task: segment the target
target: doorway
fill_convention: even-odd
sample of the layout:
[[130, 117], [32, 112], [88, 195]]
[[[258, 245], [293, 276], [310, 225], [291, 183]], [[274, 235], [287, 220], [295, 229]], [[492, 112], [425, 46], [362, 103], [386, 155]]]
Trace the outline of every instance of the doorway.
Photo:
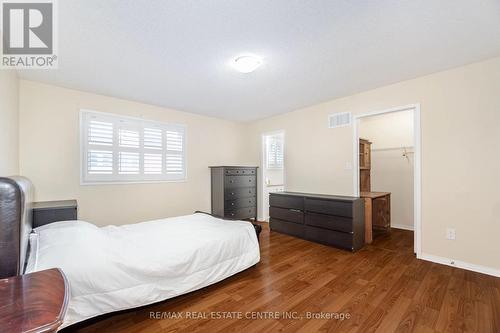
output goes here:
[[269, 193], [277, 192], [281, 192], [285, 190], [285, 156], [284, 152], [285, 146], [285, 132], [282, 130], [266, 133], [262, 134], [262, 148], [261, 183], [261, 203], [259, 211], [259, 220], [269, 222]]
[[414, 251], [419, 257], [421, 249], [421, 209], [420, 128], [420, 108], [418, 104], [355, 116], [353, 124], [354, 128], [353, 149], [354, 173], [354, 194], [365, 198], [365, 212], [367, 216], [366, 225], [379, 223], [388, 230], [392, 228], [410, 229], [414, 231]]

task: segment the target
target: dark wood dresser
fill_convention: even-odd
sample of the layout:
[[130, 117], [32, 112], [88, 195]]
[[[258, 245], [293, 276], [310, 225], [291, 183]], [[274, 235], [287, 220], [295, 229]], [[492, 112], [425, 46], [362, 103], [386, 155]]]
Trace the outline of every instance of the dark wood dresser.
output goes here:
[[364, 244], [364, 203], [363, 199], [356, 197], [326, 195], [290, 192], [270, 193], [270, 226], [271, 230], [287, 234], [308, 240], [353, 251], [360, 249]]
[[257, 219], [257, 167], [227, 166], [215, 166], [211, 167], [211, 192], [212, 214], [219, 217], [238, 219]]

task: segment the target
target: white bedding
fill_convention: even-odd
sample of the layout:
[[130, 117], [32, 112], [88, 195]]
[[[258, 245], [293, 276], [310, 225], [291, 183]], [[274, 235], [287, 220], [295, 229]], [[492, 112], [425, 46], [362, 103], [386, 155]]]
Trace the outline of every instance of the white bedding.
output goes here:
[[251, 223], [240, 221], [225, 221], [202, 213], [129, 225], [99, 227], [83, 221], [66, 221], [49, 224], [35, 229], [38, 234], [34, 254], [29, 256], [27, 273], [57, 267], [62, 268], [70, 284], [70, 300], [67, 313], [62, 328], [98, 315], [153, 303], [193, 291], [217, 282], [248, 268], [260, 261], [260, 255], [258, 242], [254, 228]]

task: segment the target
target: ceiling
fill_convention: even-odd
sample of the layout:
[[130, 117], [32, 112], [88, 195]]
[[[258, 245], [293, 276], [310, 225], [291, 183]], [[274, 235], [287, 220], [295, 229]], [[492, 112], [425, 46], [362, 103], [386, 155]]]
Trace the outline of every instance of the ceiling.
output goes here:
[[[176, 109], [236, 121], [248, 121], [267, 117], [354, 93], [500, 55], [500, 0], [358, 0], [206, 0], [202, 1], [186, 0], [167, 1], [163, 0], [136, 1], [130, 0], [58, 0], [59, 22], [59, 70], [24, 70], [19, 74], [22, 78]], [[254, 53], [264, 58], [264, 65], [250, 74], [238, 73], [229, 64], [230, 60], [244, 53]]]

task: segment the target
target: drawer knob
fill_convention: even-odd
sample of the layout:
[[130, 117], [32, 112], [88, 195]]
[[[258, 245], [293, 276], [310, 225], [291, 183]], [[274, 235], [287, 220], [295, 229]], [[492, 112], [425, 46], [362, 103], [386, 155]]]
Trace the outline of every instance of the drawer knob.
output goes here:
[[234, 195], [234, 192], [231, 192], [231, 195]]
[[234, 206], [234, 202], [232, 202], [231, 205]]
[[233, 183], [233, 180], [230, 180], [230, 183]]

